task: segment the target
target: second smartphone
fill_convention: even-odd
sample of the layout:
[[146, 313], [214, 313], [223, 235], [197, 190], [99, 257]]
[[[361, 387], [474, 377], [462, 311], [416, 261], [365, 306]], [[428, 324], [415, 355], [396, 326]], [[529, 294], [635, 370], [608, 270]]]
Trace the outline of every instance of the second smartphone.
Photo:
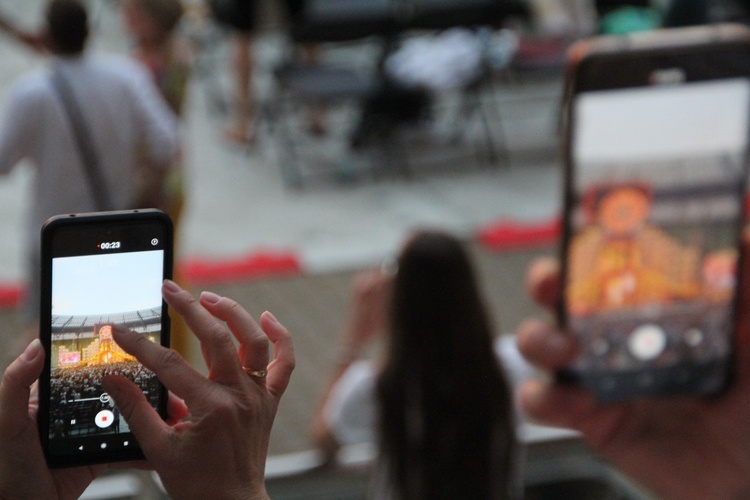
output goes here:
[[101, 385], [102, 377], [111, 374], [123, 375], [139, 385], [150, 404], [165, 418], [167, 393], [155, 375], [117, 345], [113, 340], [112, 329], [115, 325], [123, 326], [165, 346], [169, 345], [170, 321], [161, 293], [163, 280], [172, 276], [172, 224], [168, 216], [156, 209], [99, 213], [62, 215], [49, 219], [42, 230], [42, 270], [40, 336], [46, 352], [45, 366], [40, 382], [39, 427], [43, 450], [50, 466], [62, 467], [142, 458], [142, 452], [127, 423]]
[[727, 385], [731, 373], [734, 331], [736, 322], [741, 231], [744, 223], [750, 129], [750, 32], [742, 26], [720, 25], [615, 37], [602, 37], [580, 42], [570, 49], [564, 113], [565, 174], [560, 323], [580, 341], [581, 357], [560, 375], [589, 387], [600, 401], [612, 401], [644, 396], [717, 392]]

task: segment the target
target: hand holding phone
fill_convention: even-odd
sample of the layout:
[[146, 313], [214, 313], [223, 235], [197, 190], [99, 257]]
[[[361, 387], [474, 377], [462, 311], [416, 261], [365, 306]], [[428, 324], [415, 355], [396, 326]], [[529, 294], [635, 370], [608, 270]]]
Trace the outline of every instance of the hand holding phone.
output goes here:
[[[154, 342], [144, 342], [140, 333], [118, 327], [113, 329], [113, 336], [126, 352], [134, 356], [163, 380], [179, 399], [173, 399], [169, 406], [171, 422], [163, 422], [140, 388], [123, 375], [106, 377], [103, 381], [141, 442], [150, 467], [158, 473], [169, 495], [175, 498], [209, 498], [220, 497], [265, 498], [264, 469], [270, 433], [279, 402], [288, 384], [296, 361], [289, 332], [267, 311], [256, 322], [236, 301], [210, 293], [203, 293], [198, 300], [167, 279], [162, 288], [164, 299], [181, 316], [205, 347], [204, 352], [210, 368], [207, 378], [195, 370], [183, 359]], [[43, 370], [45, 357], [40, 341], [35, 340], [8, 368], [0, 384], [0, 469], [0, 498], [78, 498], [89, 484], [110, 466], [103, 464], [52, 470], [45, 461], [35, 420], [37, 407], [34, 382]], [[273, 360], [270, 362], [269, 342], [273, 343]], [[239, 344], [239, 350], [233, 346], [232, 336]], [[179, 425], [178, 433], [172, 425]]]

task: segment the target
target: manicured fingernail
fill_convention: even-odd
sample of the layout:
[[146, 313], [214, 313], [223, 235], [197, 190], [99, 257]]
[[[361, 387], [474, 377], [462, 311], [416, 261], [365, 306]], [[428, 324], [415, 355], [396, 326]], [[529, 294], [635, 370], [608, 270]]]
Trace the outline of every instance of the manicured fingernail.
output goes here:
[[210, 304], [214, 304], [218, 303], [221, 299], [222, 297], [219, 295], [215, 293], [208, 291], [203, 291], [200, 296], [202, 302], [204, 302]]
[[174, 293], [180, 292], [182, 288], [173, 281], [168, 279], [164, 279], [163, 286], [164, 290]]
[[37, 358], [43, 351], [43, 348], [39, 339], [34, 339], [26, 348], [23, 354], [24, 361], [30, 362]]
[[266, 310], [264, 313], [271, 321], [277, 324], [279, 324], [279, 322], [278, 320], [271, 312]]

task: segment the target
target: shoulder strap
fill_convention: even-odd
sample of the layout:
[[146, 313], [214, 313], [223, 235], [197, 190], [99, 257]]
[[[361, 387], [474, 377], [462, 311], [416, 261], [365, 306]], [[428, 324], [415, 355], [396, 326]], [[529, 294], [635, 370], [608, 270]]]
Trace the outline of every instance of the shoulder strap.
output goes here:
[[97, 210], [104, 211], [112, 209], [109, 195], [104, 178], [100, 169], [97, 156], [90, 139], [90, 132], [76, 101], [69, 83], [58, 69], [53, 69], [52, 82], [61, 100], [71, 126], [82, 161], [92, 197], [95, 203]]

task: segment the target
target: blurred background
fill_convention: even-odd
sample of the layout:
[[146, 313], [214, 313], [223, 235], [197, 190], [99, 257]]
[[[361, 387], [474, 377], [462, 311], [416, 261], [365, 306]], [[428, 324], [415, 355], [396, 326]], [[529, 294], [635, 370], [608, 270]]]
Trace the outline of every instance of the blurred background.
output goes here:
[[[251, 75], [241, 135], [225, 128], [237, 118], [235, 34], [217, 21], [201, 0], [183, 0], [185, 11], [177, 33], [189, 51], [192, 69], [182, 123], [186, 193], [176, 264], [191, 291], [207, 289], [235, 298], [255, 315], [270, 309], [292, 332], [299, 363], [274, 425], [268, 466], [269, 490], [274, 498], [363, 498], [372, 450], [367, 447], [345, 449], [339, 470], [320, 470], [307, 430], [317, 402], [333, 371], [337, 339], [349, 306], [352, 279], [358, 271], [379, 266], [393, 258], [406, 237], [416, 228], [441, 228], [461, 237], [472, 252], [498, 335], [511, 334], [524, 318], [542, 314], [525, 295], [524, 276], [528, 263], [538, 255], [555, 254], [560, 184], [558, 134], [564, 51], [573, 40], [602, 31], [621, 32], [652, 29], [664, 23], [672, 5], [579, 0], [465, 1], [313, 0], [297, 11], [281, 0], [257, 0], [257, 19], [249, 44]], [[640, 495], [564, 430], [540, 429], [528, 441], [528, 498], [626, 498]], [[21, 351], [18, 303], [24, 291], [21, 227], [33, 180], [32, 167], [22, 164], [0, 180], [0, 357], [3, 367]], [[132, 49], [118, 0], [89, 0], [92, 51], [128, 54]], [[163, 494], [150, 474], [130, 472], [103, 477], [86, 494], [86, 498], [160, 498]], [[0, 39], [0, 113], [11, 85], [22, 74], [45, 64], [47, 58], [4, 36]], [[1, 13], [28, 31], [39, 27], [45, 1], [4, 0]], [[741, 7], [714, 1], [710, 15], [724, 19], [742, 15]], [[185, 340], [179, 348], [199, 370], [205, 369], [195, 344]]]

